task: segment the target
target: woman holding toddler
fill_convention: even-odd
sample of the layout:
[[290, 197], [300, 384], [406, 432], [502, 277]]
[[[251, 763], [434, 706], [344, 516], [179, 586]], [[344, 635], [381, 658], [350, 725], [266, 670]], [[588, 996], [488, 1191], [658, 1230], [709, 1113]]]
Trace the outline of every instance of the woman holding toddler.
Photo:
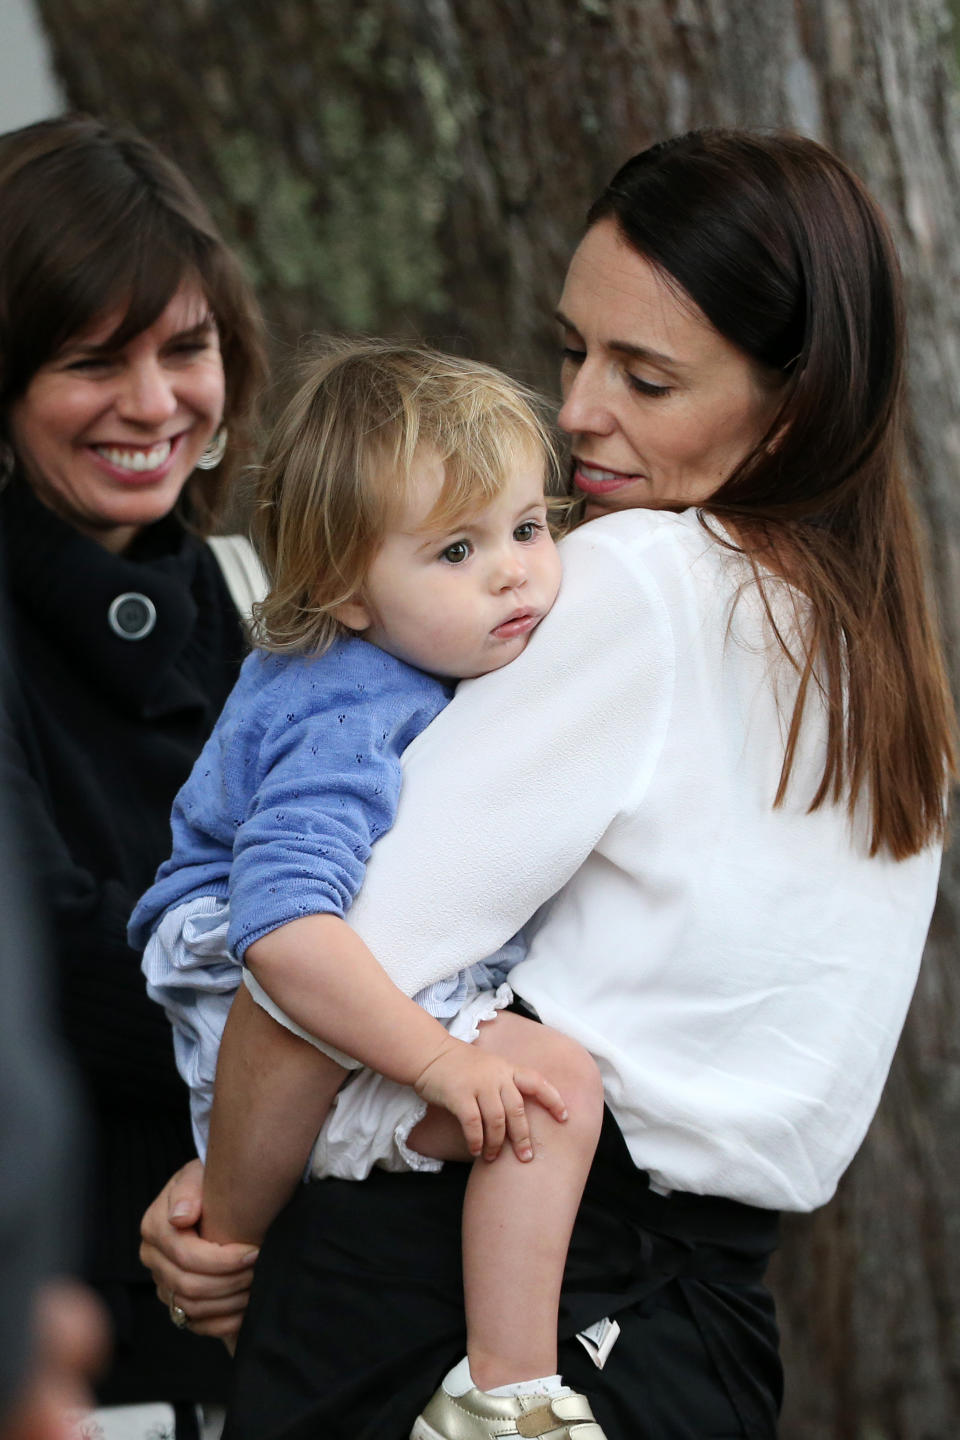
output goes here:
[[[704, 131], [658, 145], [629, 160], [592, 207], [561, 296], [563, 410], [587, 522], [563, 541], [560, 597], [513, 663], [469, 683], [407, 749], [397, 823], [377, 845], [349, 924], [406, 995], [484, 960], [526, 925], [527, 951], [508, 978], [527, 1015], [576, 1042], [595, 1062], [609, 1108], [570, 1247], [559, 1317], [559, 1368], [568, 1386], [589, 1393], [596, 1421], [566, 1417], [549, 1402], [490, 1420], [465, 1378], [458, 1234], [463, 1168], [304, 1185], [267, 1237], [240, 1346], [230, 1439], [311, 1434], [402, 1440], [438, 1381], [446, 1397], [432, 1434], [586, 1436], [594, 1422], [610, 1440], [774, 1436], [781, 1384], [772, 1304], [762, 1282], [780, 1210], [809, 1211], [828, 1200], [870, 1123], [903, 1024], [933, 904], [953, 761], [952, 716], [912, 511], [900, 468], [904, 341], [898, 268], [885, 222], [857, 179], [820, 145], [798, 137]], [[185, 1173], [146, 1214], [144, 1253], [163, 1297], [175, 1292], [196, 1329], [228, 1330], [244, 1305], [246, 1275], [188, 1229], [199, 1214], [194, 1175]], [[247, 1116], [250, 1135], [309, 1091], [313, 1048], [246, 1000], [223, 1052], [229, 1105]], [[562, 1123], [534, 1103], [526, 1110], [535, 1152]], [[322, 1110], [301, 1099], [303, 1133], [318, 1128]], [[506, 1146], [493, 1166], [522, 1165]]]

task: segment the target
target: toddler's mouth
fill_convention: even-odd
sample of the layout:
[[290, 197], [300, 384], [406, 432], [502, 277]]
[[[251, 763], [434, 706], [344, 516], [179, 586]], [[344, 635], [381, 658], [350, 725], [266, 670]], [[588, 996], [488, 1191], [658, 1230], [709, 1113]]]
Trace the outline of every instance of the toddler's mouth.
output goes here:
[[515, 612], [493, 629], [491, 633], [498, 638], [511, 638], [528, 633], [534, 628], [539, 621], [540, 617], [539, 613], [532, 610], [526, 609]]

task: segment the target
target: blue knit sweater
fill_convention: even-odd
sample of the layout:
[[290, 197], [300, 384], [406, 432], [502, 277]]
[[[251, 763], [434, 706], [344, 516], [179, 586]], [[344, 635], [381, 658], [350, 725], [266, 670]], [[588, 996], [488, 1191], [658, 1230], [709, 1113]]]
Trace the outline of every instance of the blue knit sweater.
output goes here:
[[319, 913], [346, 914], [361, 884], [372, 844], [393, 824], [400, 791], [402, 751], [450, 700], [454, 687], [413, 668], [360, 638], [341, 639], [320, 658], [291, 657], [256, 651], [248, 657], [215, 728], [176, 799], [172, 814], [173, 852], [133, 912], [128, 931], [130, 944], [141, 950], [166, 911], [204, 894], [230, 900], [229, 946], [238, 961], [256, 939], [301, 916]]

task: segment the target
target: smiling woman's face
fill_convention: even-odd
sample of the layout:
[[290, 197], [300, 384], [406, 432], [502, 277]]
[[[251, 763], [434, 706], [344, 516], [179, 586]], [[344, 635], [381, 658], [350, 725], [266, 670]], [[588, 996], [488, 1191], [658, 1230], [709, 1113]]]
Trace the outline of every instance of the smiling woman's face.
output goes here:
[[623, 240], [613, 220], [603, 220], [588, 231], [572, 258], [557, 314], [563, 334], [561, 427], [570, 435], [575, 464], [574, 482], [587, 496], [586, 519], [614, 510], [640, 507], [680, 509], [703, 502], [717, 490], [766, 433], [780, 404], [776, 379], [721, 336], [689, 298], [678, 296], [656, 269]]
[[197, 283], [183, 282], [155, 323], [116, 350], [104, 347], [122, 318], [122, 310], [101, 316], [87, 331], [74, 337], [34, 374], [24, 393], [9, 408], [9, 432], [14, 449], [39, 499], [110, 551], [122, 552], [142, 527], [169, 513], [221, 420], [225, 396], [224, 375], [216, 327], [204, 296]]

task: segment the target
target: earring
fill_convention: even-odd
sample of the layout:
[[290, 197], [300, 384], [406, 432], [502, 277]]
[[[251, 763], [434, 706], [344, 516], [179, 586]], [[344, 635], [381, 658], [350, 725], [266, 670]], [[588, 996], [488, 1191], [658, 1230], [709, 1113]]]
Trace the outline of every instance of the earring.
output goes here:
[[225, 453], [228, 437], [226, 424], [221, 424], [219, 428], [195, 464], [197, 468], [206, 471], [215, 469], [221, 462]]

